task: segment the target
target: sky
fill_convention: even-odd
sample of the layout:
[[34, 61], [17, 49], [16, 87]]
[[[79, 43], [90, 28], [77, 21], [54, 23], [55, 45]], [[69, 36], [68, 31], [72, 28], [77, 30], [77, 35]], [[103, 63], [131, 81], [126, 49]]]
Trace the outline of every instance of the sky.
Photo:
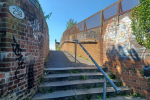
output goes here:
[[60, 42], [61, 37], [63, 33], [66, 29], [66, 24], [69, 20], [70, 19], [74, 19], [78, 23], [87, 18], [103, 9], [112, 4], [118, 1], [119, 0], [39, 0], [40, 3], [42, 8], [45, 13], [46, 14], [50, 14], [48, 13], [52, 12], [51, 18], [46, 20], [49, 28], [49, 35], [50, 43], [49, 48], [53, 50], [55, 50], [55, 40], [56, 38], [57, 42]]

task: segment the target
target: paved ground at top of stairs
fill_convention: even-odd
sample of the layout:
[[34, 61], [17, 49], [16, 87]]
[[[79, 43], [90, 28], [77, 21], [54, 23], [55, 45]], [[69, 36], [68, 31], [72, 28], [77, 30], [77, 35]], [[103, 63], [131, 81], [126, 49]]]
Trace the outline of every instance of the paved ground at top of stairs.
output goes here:
[[[74, 64], [75, 60], [74, 54], [72, 54], [66, 51], [50, 51], [48, 59], [49, 59], [47, 63], [46, 62], [46, 66], [50, 68], [51, 67], [55, 68], [58, 67], [72, 67], [76, 64]], [[76, 66], [79, 66], [86, 67], [84, 66], [89, 67], [87, 66], [91, 67], [89, 66], [95, 66], [95, 65], [87, 60], [85, 60], [79, 57], [77, 57]]]

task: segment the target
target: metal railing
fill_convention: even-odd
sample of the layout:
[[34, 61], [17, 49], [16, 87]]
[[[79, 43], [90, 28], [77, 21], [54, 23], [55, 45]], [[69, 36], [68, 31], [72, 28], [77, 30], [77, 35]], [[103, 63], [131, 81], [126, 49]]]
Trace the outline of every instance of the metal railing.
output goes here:
[[107, 81], [110, 83], [117, 93], [121, 93], [120, 92], [117, 87], [106, 74], [103, 70], [96, 62], [87, 51], [77, 39], [72, 40], [75, 41], [75, 67], [76, 65], [76, 58], [77, 46], [77, 42], [79, 44], [89, 57], [97, 67], [99, 70], [104, 76], [104, 80], [103, 93], [103, 100], [106, 100], [106, 85]]

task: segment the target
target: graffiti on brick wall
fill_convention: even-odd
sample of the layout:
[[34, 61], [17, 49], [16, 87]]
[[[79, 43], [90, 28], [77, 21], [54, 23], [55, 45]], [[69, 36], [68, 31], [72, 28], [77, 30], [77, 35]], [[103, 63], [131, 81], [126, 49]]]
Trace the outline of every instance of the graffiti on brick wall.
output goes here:
[[84, 34], [82, 33], [84, 32], [81, 32], [77, 34], [77, 39], [80, 40], [84, 40], [85, 38]]
[[21, 0], [20, 2], [21, 6], [21, 8], [22, 8], [26, 15], [25, 19], [26, 19], [27, 22], [28, 20], [28, 25], [26, 25], [32, 28], [31, 35], [32, 37], [33, 35], [34, 40], [35, 40], [39, 43], [37, 44], [41, 44], [43, 40], [43, 31], [44, 23], [43, 25], [44, 22], [40, 14], [41, 13], [35, 10], [37, 9], [33, 9], [33, 8], [32, 4], [30, 7], [29, 4], [26, 2]]
[[99, 40], [100, 38], [100, 32], [97, 30], [90, 30], [86, 31], [84, 32], [86, 33], [82, 32], [78, 33], [77, 35], [77, 39], [80, 40], [89, 40], [87, 39]]
[[33, 21], [28, 21], [30, 25], [28, 25], [32, 28], [34, 39], [38, 41], [39, 45], [41, 43], [43, 38], [43, 34], [41, 28], [40, 29], [40, 24], [37, 19]]
[[33, 69], [35, 61], [34, 59], [34, 55], [33, 57], [32, 52], [27, 58], [28, 66], [29, 64], [28, 69], [28, 89], [30, 89], [34, 87], [34, 67]]
[[19, 71], [17, 70], [21, 69], [25, 69], [26, 66], [25, 65], [24, 58], [23, 60], [23, 55], [21, 53], [22, 49], [20, 48], [20, 44], [18, 44], [14, 36], [13, 35], [13, 39], [14, 43], [12, 43], [12, 46], [14, 54], [18, 57], [16, 59], [18, 62], [18, 67], [16, 69], [15, 73], [15, 77], [19, 80], [20, 80], [26, 77], [27, 73], [27, 69], [26, 67], [26, 72], [23, 76], [19, 77], [18, 75]]
[[94, 31], [90, 30], [92, 31], [86, 31], [85, 34], [85, 39], [90, 39], [99, 40], [100, 38], [100, 33], [98, 31]]
[[103, 36], [104, 42], [106, 46], [106, 50], [110, 53], [106, 53], [112, 57], [117, 56], [122, 59], [129, 59], [140, 60], [142, 62], [144, 60], [143, 70], [145, 71], [144, 76], [150, 76], [150, 67], [145, 60], [150, 59], [150, 51], [146, 49], [146, 47], [139, 45], [134, 38], [135, 37], [132, 33], [131, 35], [131, 26], [130, 28], [131, 21], [128, 16], [126, 16], [119, 21], [119, 26], [117, 26], [117, 22], [115, 18], [111, 19], [109, 23], [107, 25], [105, 32]]
[[[27, 76], [27, 71], [28, 73], [28, 89], [32, 89], [30, 88], [34, 87], [34, 68], [33, 70], [34, 63], [35, 61], [33, 56], [31, 52], [31, 55], [27, 56], [26, 59], [28, 64], [25, 66], [25, 61], [24, 63], [25, 58], [21, 53], [22, 49], [20, 48], [20, 44], [18, 44], [14, 36], [13, 35], [13, 39], [14, 43], [12, 43], [12, 46], [14, 54], [18, 57], [16, 59], [18, 62], [18, 66], [15, 72], [15, 77], [19, 80], [21, 80]], [[20, 71], [17, 71], [21, 69], [26, 69], [25, 71], [25, 75], [24, 73], [21, 77], [18, 76], [19, 72]], [[28, 69], [27, 67], [28, 65]]]
[[127, 22], [130, 20], [128, 20], [129, 18], [128, 17], [124, 17], [123, 19], [119, 21], [119, 26], [117, 26], [117, 23], [116, 18], [111, 19], [106, 28], [106, 29], [105, 33], [103, 37], [105, 42], [104, 42], [106, 46], [106, 49], [111, 51], [115, 51], [113, 50], [114, 48], [117, 49], [115, 52], [111, 52], [111, 54], [116, 55], [117, 55], [121, 58], [126, 58], [124, 59], [128, 58], [129, 52], [128, 52], [130, 48], [129, 36], [130, 34], [130, 27], [129, 29], [130, 22]]

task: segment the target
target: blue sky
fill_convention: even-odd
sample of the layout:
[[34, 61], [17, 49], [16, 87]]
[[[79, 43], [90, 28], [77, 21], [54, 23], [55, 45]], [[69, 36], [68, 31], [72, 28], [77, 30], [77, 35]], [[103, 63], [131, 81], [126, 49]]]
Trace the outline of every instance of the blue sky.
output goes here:
[[87, 18], [101, 10], [114, 3], [118, 1], [119, 0], [39, 0], [40, 3], [44, 12], [47, 14], [51, 12], [52, 12], [52, 16], [47, 20], [48, 28], [49, 26], [50, 49], [55, 49], [55, 40], [56, 38], [59, 42], [63, 33], [66, 29], [66, 25], [67, 21], [69, 21], [70, 18], [75, 20], [77, 23]]

